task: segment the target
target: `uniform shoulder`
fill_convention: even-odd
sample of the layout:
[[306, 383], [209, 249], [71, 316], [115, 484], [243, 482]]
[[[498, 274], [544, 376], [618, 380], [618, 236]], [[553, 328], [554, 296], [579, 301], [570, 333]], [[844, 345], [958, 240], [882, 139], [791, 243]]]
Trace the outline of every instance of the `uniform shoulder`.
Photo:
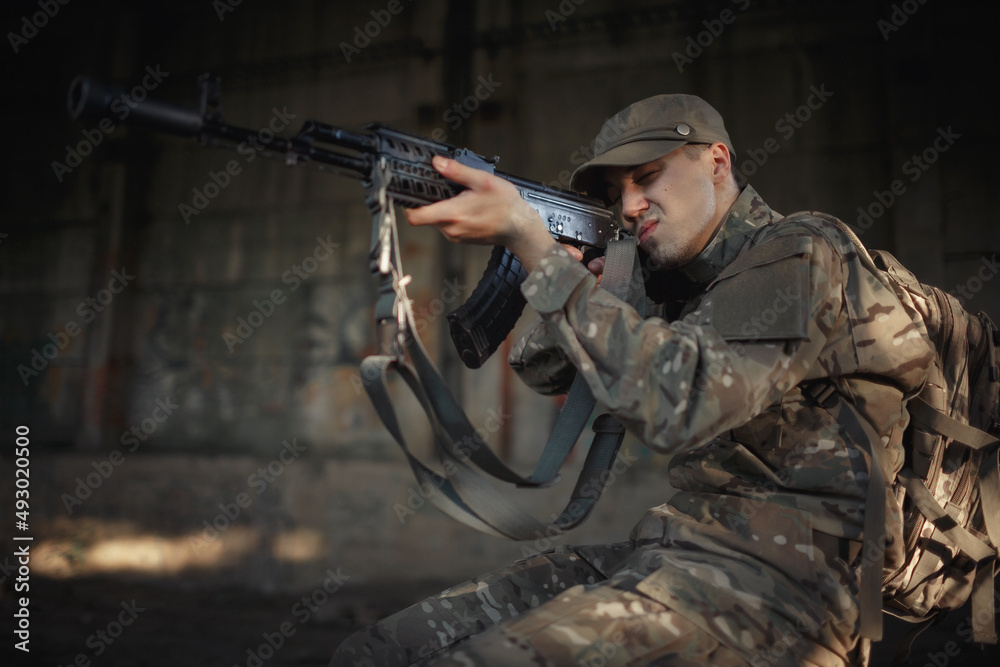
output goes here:
[[857, 253], [860, 243], [846, 224], [834, 216], [818, 211], [801, 211], [783, 217], [762, 228], [754, 241], [754, 245], [790, 238], [811, 239], [814, 246], [824, 246], [838, 255], [849, 257]]

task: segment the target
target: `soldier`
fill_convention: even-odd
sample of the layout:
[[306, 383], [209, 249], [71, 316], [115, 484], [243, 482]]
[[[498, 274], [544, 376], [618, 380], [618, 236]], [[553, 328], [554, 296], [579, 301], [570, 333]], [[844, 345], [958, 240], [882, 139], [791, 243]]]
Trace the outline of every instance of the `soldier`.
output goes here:
[[[627, 541], [618, 544], [555, 549], [446, 590], [349, 638], [334, 655], [334, 665], [575, 665], [647, 664], [682, 665], [848, 665], [864, 661], [868, 642], [861, 637], [860, 573], [866, 560], [896, 569], [902, 560], [901, 518], [886, 483], [903, 463], [901, 436], [908, 419], [904, 403], [920, 389], [934, 353], [911, 299], [869, 268], [843, 225], [815, 211], [785, 217], [769, 208], [751, 186], [739, 188], [733, 174], [734, 150], [720, 115], [702, 99], [686, 95], [659, 95], [633, 104], [606, 122], [594, 146], [604, 149], [574, 172], [572, 186], [617, 207], [624, 230], [635, 236], [654, 271], [646, 282], [648, 295], [679, 273], [695, 287], [679, 313], [665, 306], [647, 319], [597, 286], [602, 260], [582, 266], [580, 252], [556, 244], [537, 215], [503, 179], [436, 157], [435, 168], [469, 189], [451, 199], [406, 212], [411, 225], [434, 225], [453, 242], [505, 244], [530, 272], [521, 289], [542, 320], [515, 348], [510, 361], [527, 383], [545, 394], [566, 390], [574, 371], [583, 375], [596, 398], [647, 446], [671, 456], [669, 479], [677, 493], [642, 516]], [[871, 426], [847, 428], [823, 397], [836, 390]], [[873, 550], [861, 549], [866, 517], [885, 527], [885, 539]]]

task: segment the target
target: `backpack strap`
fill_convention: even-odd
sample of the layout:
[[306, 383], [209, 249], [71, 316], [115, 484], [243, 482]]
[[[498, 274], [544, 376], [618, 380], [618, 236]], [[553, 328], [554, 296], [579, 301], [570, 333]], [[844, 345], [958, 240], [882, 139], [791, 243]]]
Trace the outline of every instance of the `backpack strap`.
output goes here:
[[873, 641], [881, 641], [883, 632], [882, 615], [882, 583], [885, 549], [886, 503], [886, 481], [887, 477], [886, 456], [882, 440], [871, 425], [839, 391], [833, 381], [827, 378], [803, 386], [803, 393], [821, 407], [827, 410], [848, 433], [853, 441], [864, 448], [870, 459], [869, 480], [866, 497], [865, 517], [863, 526], [859, 589], [860, 635]]
[[[869, 423], [829, 380], [813, 383], [805, 393], [829, 412], [854, 440], [864, 447], [871, 458], [869, 482], [866, 500], [859, 592], [861, 636], [878, 642], [882, 635], [882, 570], [885, 547], [885, 481], [888, 477], [882, 440]], [[982, 643], [997, 643], [992, 587], [997, 554], [993, 548], [962, 527], [950, 508], [942, 508], [921, 479], [912, 470], [902, 469], [897, 477], [923, 515], [952, 543], [978, 564], [972, 595], [973, 639]], [[1000, 448], [995, 447], [987, 464], [980, 467], [980, 486], [984, 514], [996, 529], [1000, 518]], [[988, 439], [972, 437], [980, 430], [965, 426], [969, 431], [954, 427], [950, 418], [932, 420], [946, 430], [953, 429], [979, 444], [977, 450], [998, 444], [998, 440], [987, 434]], [[921, 401], [926, 408], [918, 407], [917, 412], [938, 412]]]
[[[950, 507], [942, 507], [914, 471], [902, 469], [897, 476], [911, 500], [934, 527], [966, 555], [978, 564], [971, 597], [972, 611], [973, 639], [981, 643], [997, 643], [995, 613], [993, 602], [993, 584], [996, 553], [992, 547], [961, 526], [958, 518]], [[915, 568], [914, 577], [922, 577], [922, 557]]]
[[921, 397], [917, 396], [908, 402], [907, 409], [910, 414], [913, 423], [940, 435], [944, 436], [975, 450], [982, 450], [1000, 442], [996, 437], [982, 430], [962, 422], [936, 409]]
[[[958, 524], [949, 507], [943, 508], [913, 471], [902, 470], [899, 476], [910, 497], [927, 519], [954, 544], [977, 563], [977, 570], [971, 598], [972, 608], [973, 636], [977, 642], [995, 644], [997, 640], [995, 610], [993, 598], [993, 585], [997, 554], [995, 550]], [[993, 545], [1000, 545], [1000, 440], [986, 432], [957, 420], [935, 409], [918, 396], [907, 404], [914, 424], [948, 438], [953, 442], [985, 454], [979, 465], [977, 481], [987, 533]], [[919, 562], [915, 576], [921, 574]]]

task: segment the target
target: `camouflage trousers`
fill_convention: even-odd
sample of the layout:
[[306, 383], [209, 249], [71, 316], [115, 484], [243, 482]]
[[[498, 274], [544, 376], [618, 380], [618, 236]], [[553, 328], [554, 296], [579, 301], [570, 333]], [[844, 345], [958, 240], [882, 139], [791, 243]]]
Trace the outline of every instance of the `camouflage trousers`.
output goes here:
[[[842, 650], [830, 649], [830, 645], [849, 646], [851, 641], [823, 641], [829, 636], [810, 623], [787, 622], [783, 628], [768, 627], [741, 646], [723, 640], [703, 618], [690, 618], [671, 608], [668, 597], [654, 594], [641, 565], [636, 566], [633, 542], [591, 547], [563, 547], [520, 560], [512, 565], [452, 587], [399, 612], [348, 638], [335, 652], [331, 666], [460, 665], [464, 667], [518, 665], [606, 667], [612, 665], [704, 665], [729, 666], [816, 665], [843, 667], [849, 663]], [[746, 621], [752, 625], [777, 626], [764, 615]], [[721, 624], [728, 610], [723, 610], [713, 619]], [[835, 633], [852, 632], [834, 627]]]

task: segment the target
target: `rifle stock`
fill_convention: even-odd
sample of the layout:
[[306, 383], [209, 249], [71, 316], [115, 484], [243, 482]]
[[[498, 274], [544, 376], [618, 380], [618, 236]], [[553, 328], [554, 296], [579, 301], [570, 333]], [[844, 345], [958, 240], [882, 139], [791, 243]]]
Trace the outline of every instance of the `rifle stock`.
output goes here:
[[[313, 120], [306, 121], [295, 137], [263, 139], [256, 131], [224, 124], [217, 109], [219, 99], [218, 80], [205, 75], [201, 79], [201, 109], [193, 109], [150, 98], [123, 106], [116, 120], [184, 137], [196, 138], [206, 145], [233, 147], [252, 139], [262, 154], [282, 159], [286, 165], [309, 166], [360, 179], [367, 190], [370, 210], [379, 207], [372, 194], [373, 170], [384, 159], [393, 173], [387, 190], [394, 201], [405, 207], [421, 206], [452, 197], [464, 188], [442, 177], [430, 163], [437, 154], [492, 173], [511, 182], [546, 223], [555, 240], [580, 247], [604, 249], [615, 232], [613, 214], [598, 200], [493, 170], [498, 158], [487, 158], [465, 149], [372, 123], [362, 132], [353, 132]], [[466, 302], [448, 316], [450, 334], [464, 364], [478, 369], [513, 329], [526, 303], [518, 288], [526, 276], [518, 260], [505, 248], [496, 246], [481, 280]], [[125, 99], [123, 88], [78, 76], [71, 84], [68, 95], [69, 112], [73, 118], [95, 120], [112, 116], [116, 100]]]

